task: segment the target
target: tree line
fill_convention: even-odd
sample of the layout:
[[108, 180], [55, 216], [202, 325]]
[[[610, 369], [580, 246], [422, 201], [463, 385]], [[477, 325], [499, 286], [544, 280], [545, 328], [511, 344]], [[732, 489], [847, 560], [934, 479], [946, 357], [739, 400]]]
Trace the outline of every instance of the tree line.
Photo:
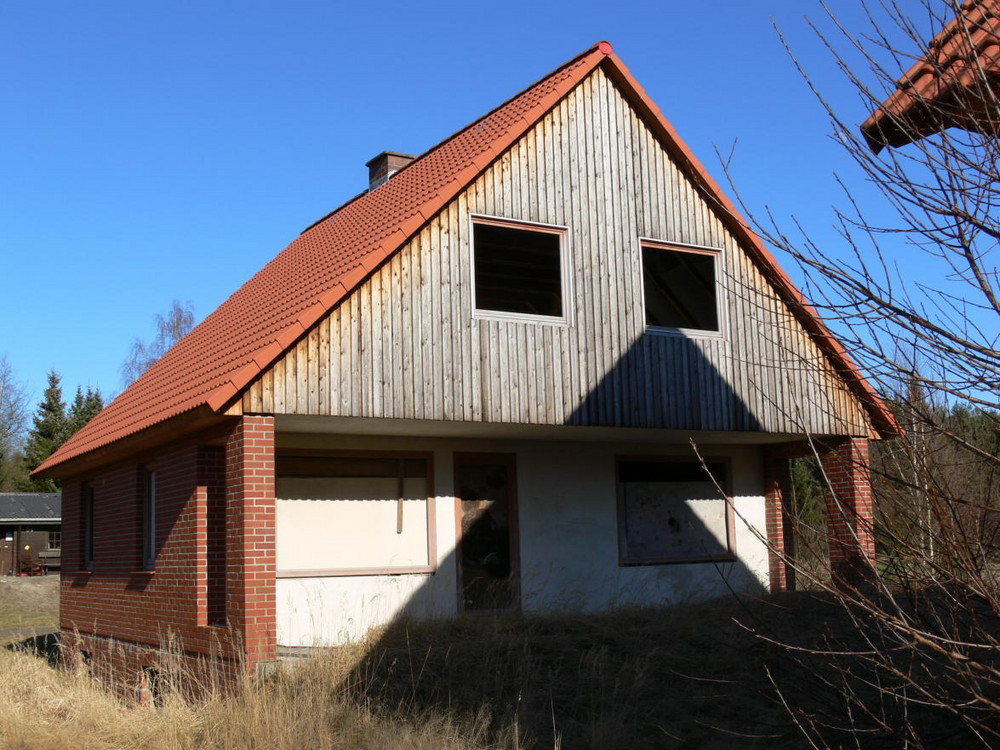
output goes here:
[[[104, 408], [105, 398], [99, 388], [78, 386], [70, 404], [64, 401], [61, 377], [54, 368], [47, 374], [47, 387], [29, 419], [27, 390], [17, 379], [14, 370], [6, 356], [0, 355], [0, 492], [54, 492], [60, 489], [58, 480], [32, 478], [29, 474]], [[123, 386], [127, 387], [161, 357], [194, 326], [193, 305], [174, 300], [167, 314], [154, 316], [155, 336], [149, 343], [137, 338], [132, 341], [130, 351], [121, 368]]]

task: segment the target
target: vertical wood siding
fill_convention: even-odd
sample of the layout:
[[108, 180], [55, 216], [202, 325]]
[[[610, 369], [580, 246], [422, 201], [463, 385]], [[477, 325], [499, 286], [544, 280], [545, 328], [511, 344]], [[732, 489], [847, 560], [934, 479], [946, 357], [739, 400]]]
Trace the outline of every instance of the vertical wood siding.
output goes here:
[[[550, 424], [600, 425], [867, 435], [872, 429], [864, 411], [706, 201], [599, 69], [346, 300], [247, 390], [241, 406], [249, 412]], [[565, 301], [568, 325], [473, 318], [470, 213], [567, 226], [572, 281]], [[721, 248], [722, 337], [686, 337], [645, 332], [639, 237]]]

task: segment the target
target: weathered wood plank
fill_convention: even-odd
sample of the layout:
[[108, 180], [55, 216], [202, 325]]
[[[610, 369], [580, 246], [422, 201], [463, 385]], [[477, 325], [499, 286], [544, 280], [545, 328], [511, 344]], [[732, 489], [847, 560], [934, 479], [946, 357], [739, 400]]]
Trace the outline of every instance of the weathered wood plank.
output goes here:
[[[724, 430], [766, 429], [787, 431], [804, 426], [817, 433], [865, 432], [865, 413], [781, 302], [760, 270], [725, 230], [713, 204], [706, 200], [599, 69], [414, 238], [408, 245], [253, 384], [241, 399], [243, 410], [357, 416], [559, 424], [566, 423]], [[565, 226], [572, 280], [563, 298], [566, 324], [477, 318], [473, 309], [472, 213]], [[720, 248], [719, 270], [724, 307], [720, 336], [687, 338], [645, 331], [640, 237]]]

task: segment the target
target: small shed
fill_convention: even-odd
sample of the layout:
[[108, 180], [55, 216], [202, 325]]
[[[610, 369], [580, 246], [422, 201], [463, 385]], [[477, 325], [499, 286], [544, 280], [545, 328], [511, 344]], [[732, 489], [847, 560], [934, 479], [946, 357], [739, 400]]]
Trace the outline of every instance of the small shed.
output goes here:
[[61, 493], [0, 493], [0, 573], [8, 575], [18, 575], [22, 565], [35, 566], [41, 565], [46, 569], [59, 569], [61, 560], [61, 526], [62, 522]]

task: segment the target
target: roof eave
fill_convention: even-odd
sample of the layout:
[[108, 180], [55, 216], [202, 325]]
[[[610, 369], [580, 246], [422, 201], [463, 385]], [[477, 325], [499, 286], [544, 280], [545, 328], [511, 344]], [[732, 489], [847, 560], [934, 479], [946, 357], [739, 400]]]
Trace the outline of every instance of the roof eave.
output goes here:
[[218, 413], [207, 406], [199, 406], [97, 448], [63, 459], [56, 452], [30, 474], [35, 478], [64, 478], [82, 475], [113, 463], [120, 462], [168, 443], [174, 442], [198, 433], [207, 431], [230, 424], [234, 419]]

